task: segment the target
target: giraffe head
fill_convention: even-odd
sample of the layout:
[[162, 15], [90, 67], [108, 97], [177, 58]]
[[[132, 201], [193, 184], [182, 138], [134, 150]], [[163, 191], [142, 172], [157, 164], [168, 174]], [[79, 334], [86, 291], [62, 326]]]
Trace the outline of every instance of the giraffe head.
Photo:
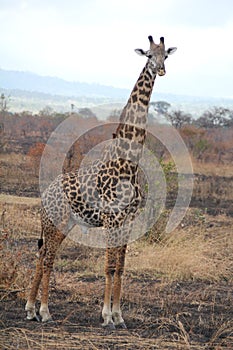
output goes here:
[[139, 55], [143, 55], [147, 57], [148, 57], [148, 62], [149, 68], [153, 74], [159, 74], [157, 75], [162, 76], [166, 74], [164, 62], [167, 57], [175, 52], [177, 48], [175, 47], [168, 48], [167, 50], [165, 49], [164, 38], [162, 37], [160, 38], [160, 42], [159, 44], [155, 44], [152, 36], [149, 36], [148, 38], [150, 42], [150, 48], [147, 52], [141, 49], [137, 49], [135, 50]]

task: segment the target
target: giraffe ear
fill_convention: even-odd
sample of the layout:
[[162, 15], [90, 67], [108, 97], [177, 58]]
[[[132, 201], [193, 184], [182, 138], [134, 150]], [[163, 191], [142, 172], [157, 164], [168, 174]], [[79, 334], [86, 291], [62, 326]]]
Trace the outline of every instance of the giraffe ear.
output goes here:
[[169, 55], [170, 55], [174, 53], [177, 49], [176, 47], [171, 47], [166, 50], [168, 56]]
[[146, 51], [145, 51], [141, 49], [135, 49], [135, 51], [138, 55], [142, 56], [146, 55]]

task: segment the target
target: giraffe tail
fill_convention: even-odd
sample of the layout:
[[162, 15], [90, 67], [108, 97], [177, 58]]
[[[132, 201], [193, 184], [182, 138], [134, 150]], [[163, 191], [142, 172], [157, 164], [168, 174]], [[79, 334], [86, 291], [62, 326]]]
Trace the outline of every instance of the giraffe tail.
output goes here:
[[37, 258], [40, 258], [41, 251], [40, 250], [43, 245], [43, 240], [42, 235], [40, 239], [38, 239], [38, 252], [36, 254]]
[[[41, 227], [41, 234], [39, 239], [38, 240], [38, 250], [40, 250], [44, 243], [43, 240], [43, 224]], [[42, 218], [43, 210], [42, 210], [41, 214], [41, 218]], [[39, 255], [39, 252], [36, 254]]]
[[41, 235], [39, 239], [38, 240], [38, 250], [40, 250], [40, 249], [43, 245], [43, 230], [41, 230]]
[[39, 238], [41, 239], [38, 239], [38, 250], [40, 250], [40, 249], [43, 245], [43, 238]]

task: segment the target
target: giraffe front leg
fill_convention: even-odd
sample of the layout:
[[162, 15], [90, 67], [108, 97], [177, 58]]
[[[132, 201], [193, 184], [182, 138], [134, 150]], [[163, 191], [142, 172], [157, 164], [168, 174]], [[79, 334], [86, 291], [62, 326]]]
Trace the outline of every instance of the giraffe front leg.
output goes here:
[[116, 272], [114, 278], [114, 294], [112, 311], [112, 315], [115, 327], [123, 328], [123, 329], [127, 328], [123, 319], [121, 310], [120, 305], [121, 286], [122, 282], [122, 276], [120, 275]]
[[115, 328], [112, 317], [111, 305], [112, 287], [113, 276], [115, 271], [116, 259], [116, 255], [115, 248], [107, 248], [106, 253], [105, 274], [105, 289], [104, 300], [104, 304], [102, 312], [102, 316], [104, 321], [102, 325], [102, 326], [108, 328], [113, 329]]
[[110, 329], [115, 329], [112, 317], [111, 304], [112, 285], [112, 274], [110, 273], [106, 273], [105, 289], [104, 300], [104, 305], [102, 311], [102, 316], [104, 321], [102, 324], [102, 326]]
[[127, 328], [125, 324], [123, 317], [122, 319], [122, 314], [120, 306], [121, 293], [122, 281], [122, 277], [124, 270], [125, 257], [126, 249], [127, 245], [123, 245], [125, 246], [118, 248], [117, 257], [116, 269], [114, 277], [114, 281], [113, 300], [112, 315], [114, 322], [115, 326], [119, 327], [124, 329]]

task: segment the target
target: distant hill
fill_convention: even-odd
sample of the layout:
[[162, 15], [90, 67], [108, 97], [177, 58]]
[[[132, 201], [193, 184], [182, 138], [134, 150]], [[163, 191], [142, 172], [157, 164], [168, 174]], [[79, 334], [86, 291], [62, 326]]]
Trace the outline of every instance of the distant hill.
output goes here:
[[[56, 77], [42, 76], [33, 73], [27, 72], [7, 70], [0, 69], [0, 92], [11, 96], [9, 107], [11, 111], [21, 111], [25, 110], [37, 112], [47, 106], [49, 106], [55, 110], [61, 112], [69, 112], [72, 104], [77, 108], [84, 107], [94, 108], [97, 114], [104, 118], [113, 110], [118, 108], [122, 108], [126, 102], [130, 93], [129, 89], [118, 88], [95, 83], [91, 84], [82, 82], [70, 82]], [[204, 111], [214, 106], [222, 106], [233, 109], [233, 99], [211, 98], [171, 94], [167, 93], [158, 93], [156, 90], [152, 95], [151, 101], [165, 101], [171, 104], [171, 109], [178, 109], [190, 113], [196, 118]]]
[[39, 92], [47, 94], [68, 96], [72, 96], [76, 97], [79, 96], [98, 97], [123, 98], [129, 94], [129, 90], [121, 88], [116, 88], [111, 86], [107, 86], [95, 83], [91, 84], [83, 82], [70, 82], [57, 77], [41, 76], [33, 73], [20, 71], [16, 71], [6, 70], [0, 69], [0, 88], [7, 89], [17, 89], [27, 91], [35, 92]]

